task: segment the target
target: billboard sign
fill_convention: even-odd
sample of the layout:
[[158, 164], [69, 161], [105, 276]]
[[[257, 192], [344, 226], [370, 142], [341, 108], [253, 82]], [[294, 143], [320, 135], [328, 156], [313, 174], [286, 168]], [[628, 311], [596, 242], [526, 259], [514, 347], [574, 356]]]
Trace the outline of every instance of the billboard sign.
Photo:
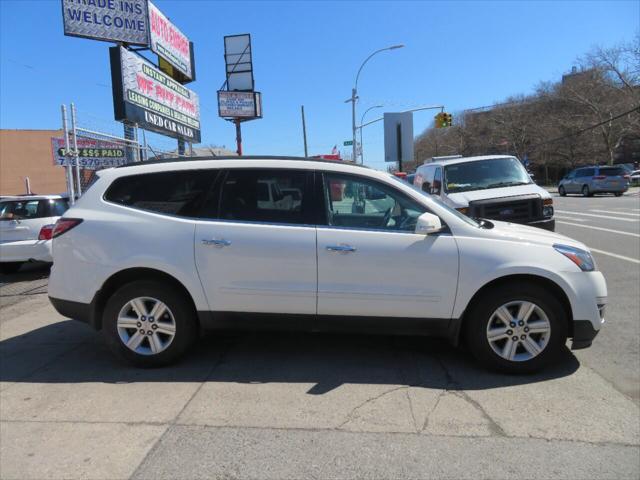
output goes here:
[[396, 162], [400, 163], [413, 161], [414, 152], [413, 149], [414, 145], [413, 132], [413, 112], [401, 112], [399, 113], [384, 113], [384, 140], [385, 162]]
[[61, 0], [63, 12], [64, 35], [72, 36], [137, 45], [149, 45], [149, 33], [147, 0], [95, 0], [91, 1], [67, 0]]
[[227, 90], [238, 91], [254, 91], [254, 83], [252, 63], [251, 38], [249, 34], [226, 36], [224, 38]]
[[115, 120], [126, 121], [137, 124], [142, 128], [193, 143], [201, 142], [199, 97], [196, 93], [180, 84], [158, 69], [144, 58], [122, 47], [111, 47], [110, 53]]
[[149, 12], [150, 44], [151, 50], [168, 62], [174, 68], [184, 75], [189, 80], [193, 80], [192, 52], [189, 39], [176, 27], [167, 18], [153, 3], [149, 2], [148, 6]]
[[[81, 168], [92, 170], [114, 167], [126, 164], [126, 148], [122, 143], [115, 142], [83, 137], [77, 137], [77, 145], [79, 153], [78, 161]], [[66, 156], [65, 138], [51, 137], [52, 160], [54, 165], [63, 166], [68, 166], [70, 161], [75, 166], [75, 158]]]
[[219, 116], [225, 118], [247, 118], [245, 119], [262, 118], [261, 92], [218, 91], [218, 102]]

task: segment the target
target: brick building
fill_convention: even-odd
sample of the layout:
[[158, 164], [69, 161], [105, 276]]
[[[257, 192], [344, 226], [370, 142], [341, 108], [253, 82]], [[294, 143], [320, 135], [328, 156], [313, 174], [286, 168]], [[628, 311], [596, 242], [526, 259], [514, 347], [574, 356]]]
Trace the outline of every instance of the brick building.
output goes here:
[[66, 191], [65, 170], [61, 167], [53, 165], [51, 146], [51, 137], [62, 137], [62, 130], [10, 130], [2, 129], [0, 133], [0, 195], [11, 195], [27, 193], [25, 181], [29, 179], [32, 193], [41, 194], [47, 194], [62, 193]]

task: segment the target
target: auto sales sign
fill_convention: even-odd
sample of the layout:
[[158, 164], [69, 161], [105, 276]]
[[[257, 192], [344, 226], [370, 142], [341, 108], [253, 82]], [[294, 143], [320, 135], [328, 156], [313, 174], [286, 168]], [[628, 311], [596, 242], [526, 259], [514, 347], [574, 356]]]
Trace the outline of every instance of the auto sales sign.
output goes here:
[[193, 80], [192, 53], [191, 46], [189, 40], [178, 28], [174, 26], [162, 12], [150, 2], [148, 3], [149, 12], [150, 38], [150, 44], [151, 50], [167, 61], [176, 69], [184, 75], [189, 80]]
[[149, 45], [148, 9], [147, 0], [62, 0], [64, 35], [74, 36], [107, 41], [120, 42], [137, 45]]
[[197, 144], [201, 141], [199, 99], [196, 93], [180, 84], [159, 70], [144, 58], [122, 47], [111, 47], [110, 53], [115, 120], [134, 123], [143, 128]]

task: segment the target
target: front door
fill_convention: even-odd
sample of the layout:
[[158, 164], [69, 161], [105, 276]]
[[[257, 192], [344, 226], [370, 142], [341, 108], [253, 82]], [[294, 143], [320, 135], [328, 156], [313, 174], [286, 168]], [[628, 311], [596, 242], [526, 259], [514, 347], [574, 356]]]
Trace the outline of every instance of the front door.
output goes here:
[[214, 195], [216, 205], [209, 208], [211, 219], [197, 221], [195, 233], [195, 261], [211, 310], [221, 312], [316, 314], [317, 267], [316, 260], [316, 230], [311, 219], [313, 201], [312, 172], [280, 169], [243, 169], [228, 169], [220, 183], [219, 195]]
[[425, 236], [414, 233], [417, 217], [427, 211], [425, 207], [390, 185], [363, 177], [343, 174], [324, 173], [324, 192], [327, 215], [326, 226], [318, 226], [318, 315], [344, 315], [366, 317], [389, 317], [447, 319], [451, 317], [455, 298], [458, 272], [458, 250], [454, 237], [447, 233]]

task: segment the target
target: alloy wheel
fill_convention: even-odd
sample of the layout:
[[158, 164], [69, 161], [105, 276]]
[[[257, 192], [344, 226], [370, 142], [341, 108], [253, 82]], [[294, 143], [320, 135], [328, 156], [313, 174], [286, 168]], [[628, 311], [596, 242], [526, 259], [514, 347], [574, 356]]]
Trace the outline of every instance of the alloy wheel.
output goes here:
[[513, 301], [502, 305], [492, 314], [486, 328], [486, 334], [488, 342], [494, 352], [505, 360], [516, 362], [528, 361], [537, 356], [543, 351], [549, 342], [551, 331], [551, 325], [545, 312], [537, 305], [528, 301]]
[[157, 299], [150, 297], [137, 297], [126, 303], [119, 312], [117, 320], [117, 329], [120, 339], [130, 350], [142, 355], [156, 355], [167, 349], [175, 337], [176, 331], [176, 324], [173, 314], [166, 304]]

